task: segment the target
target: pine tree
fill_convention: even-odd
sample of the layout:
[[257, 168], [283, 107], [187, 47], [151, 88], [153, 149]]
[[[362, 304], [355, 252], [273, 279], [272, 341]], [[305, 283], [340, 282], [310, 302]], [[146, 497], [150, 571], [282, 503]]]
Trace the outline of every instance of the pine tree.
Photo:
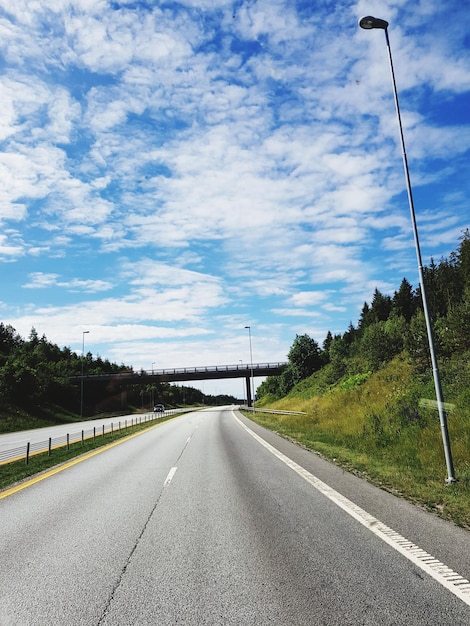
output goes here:
[[413, 289], [412, 285], [408, 282], [406, 278], [403, 278], [399, 290], [394, 292], [394, 295], [392, 301], [392, 310], [395, 315], [403, 317], [409, 323], [417, 308], [417, 297]]

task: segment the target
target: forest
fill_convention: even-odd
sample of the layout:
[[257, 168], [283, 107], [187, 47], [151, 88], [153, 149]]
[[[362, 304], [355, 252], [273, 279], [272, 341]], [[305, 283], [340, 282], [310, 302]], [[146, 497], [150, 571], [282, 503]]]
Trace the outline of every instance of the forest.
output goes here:
[[[386, 295], [375, 289], [371, 303], [364, 302], [356, 327], [352, 322], [343, 334], [333, 334], [328, 332], [322, 346], [307, 334], [297, 335], [288, 354], [288, 365], [282, 375], [268, 378], [258, 387], [257, 396], [266, 403], [286, 396], [296, 385], [316, 372], [322, 371], [321, 379], [325, 390], [331, 385], [335, 385], [345, 377], [366, 377], [382, 368], [396, 356], [402, 354], [409, 358], [417, 375], [429, 374], [431, 370], [429, 345], [419, 286], [415, 288], [405, 277], [392, 296]], [[433, 326], [435, 351], [439, 361], [447, 366], [448, 377], [454, 376], [455, 367], [460, 368], [459, 377], [469, 378], [468, 366], [470, 354], [470, 233], [468, 229], [462, 235], [457, 251], [451, 253], [448, 259], [442, 258], [437, 264], [432, 258], [429, 266], [423, 268], [428, 305]], [[462, 384], [459, 391], [468, 406], [470, 402], [470, 390]]]
[[47, 340], [45, 336], [39, 337], [34, 327], [27, 339], [23, 339], [12, 326], [0, 323], [0, 433], [33, 426], [28, 418], [42, 420], [41, 424], [73, 421], [82, 413], [84, 419], [110, 413], [114, 414], [153, 410], [153, 403], [162, 403], [168, 407], [223, 404], [234, 403], [235, 399], [230, 396], [209, 396], [194, 388], [166, 383], [123, 385], [118, 375], [113, 379], [87, 385], [82, 404], [80, 380], [82, 373], [86, 376], [132, 372], [133, 368], [123, 364], [118, 365], [89, 352], [83, 355], [78, 355], [68, 347], [61, 348]]

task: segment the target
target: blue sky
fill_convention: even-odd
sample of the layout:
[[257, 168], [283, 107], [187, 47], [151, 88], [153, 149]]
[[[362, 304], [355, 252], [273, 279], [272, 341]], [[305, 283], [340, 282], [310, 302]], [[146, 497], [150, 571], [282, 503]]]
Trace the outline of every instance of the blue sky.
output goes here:
[[[416, 287], [418, 278], [384, 32], [358, 29], [358, 18], [371, 14], [391, 22], [389, 27], [424, 263], [455, 251], [463, 230], [469, 226], [470, 48], [468, 5], [457, 0], [338, 1], [322, 0], [183, 0], [179, 3], [96, 0], [0, 0], [0, 265], [0, 320], [27, 338], [32, 327], [53, 342], [81, 352], [83, 331], [87, 330], [85, 349], [112, 361], [146, 369], [249, 362], [248, 324], [251, 328], [254, 362], [284, 361], [296, 334], [308, 334], [321, 344], [328, 330], [340, 334], [357, 321], [364, 301], [370, 302], [375, 288], [392, 295], [404, 276]], [[205, 383], [207, 393], [233, 392], [240, 382]]]

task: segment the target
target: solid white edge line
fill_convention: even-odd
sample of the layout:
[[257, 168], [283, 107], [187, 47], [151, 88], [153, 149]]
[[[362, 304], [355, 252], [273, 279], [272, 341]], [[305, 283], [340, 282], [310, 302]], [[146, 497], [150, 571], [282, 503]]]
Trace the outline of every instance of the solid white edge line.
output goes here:
[[470, 582], [423, 550], [374, 517], [293, 461], [259, 436], [243, 423], [232, 410], [232, 415], [239, 424], [256, 440], [275, 456], [289, 467], [320, 492], [377, 536], [429, 575], [470, 607]]
[[177, 470], [177, 468], [176, 466], [171, 468], [164, 482], [164, 486], [169, 485], [175, 474]]

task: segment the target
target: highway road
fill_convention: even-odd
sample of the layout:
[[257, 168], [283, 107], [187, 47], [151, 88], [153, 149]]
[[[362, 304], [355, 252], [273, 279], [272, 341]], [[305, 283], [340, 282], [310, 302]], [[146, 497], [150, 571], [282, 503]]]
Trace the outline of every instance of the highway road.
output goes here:
[[95, 455], [42, 475], [34, 484], [25, 483], [0, 494], [0, 626], [126, 626], [151, 625], [218, 626], [399, 625], [470, 626], [470, 534], [363, 481], [315, 455], [253, 424], [230, 407], [187, 413]]
[[161, 416], [181, 413], [190, 410], [186, 409], [170, 409], [161, 414], [150, 412], [143, 414], [133, 414], [94, 419], [78, 422], [69, 423], [15, 432], [0, 434], [0, 464], [25, 456], [28, 442], [33, 452], [47, 451], [49, 438], [62, 445], [66, 442], [67, 434], [70, 434], [70, 442], [80, 441], [82, 430], [86, 437], [93, 436], [93, 429], [98, 436], [104, 427], [106, 432], [110, 432], [111, 428], [118, 429], [119, 425], [124, 429], [125, 423], [129, 425], [151, 420]]

